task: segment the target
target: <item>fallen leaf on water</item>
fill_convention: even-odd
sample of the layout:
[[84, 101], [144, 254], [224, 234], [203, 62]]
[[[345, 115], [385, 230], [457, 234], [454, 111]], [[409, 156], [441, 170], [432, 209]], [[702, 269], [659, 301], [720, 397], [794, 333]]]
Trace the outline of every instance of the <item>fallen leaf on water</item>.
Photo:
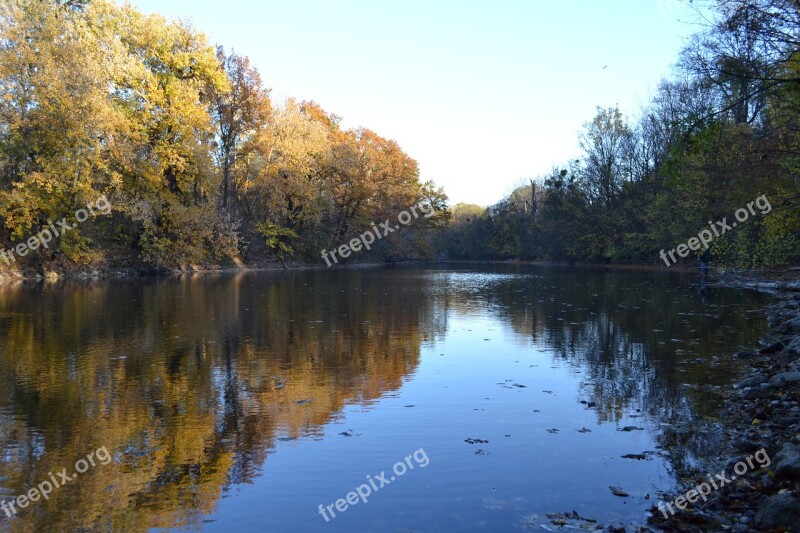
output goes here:
[[641, 453], [643, 454], [627, 454], [620, 457], [624, 458], [629, 459], [643, 460], [647, 458], [647, 454]]
[[611, 491], [613, 495], [620, 497], [627, 497], [630, 495], [629, 494], [619, 487], [612, 486], [608, 486]]

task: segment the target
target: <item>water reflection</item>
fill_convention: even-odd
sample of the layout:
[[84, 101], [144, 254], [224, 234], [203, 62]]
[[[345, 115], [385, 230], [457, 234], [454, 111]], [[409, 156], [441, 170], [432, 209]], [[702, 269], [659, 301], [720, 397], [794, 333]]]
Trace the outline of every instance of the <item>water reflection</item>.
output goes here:
[[[565, 375], [574, 375], [579, 396], [600, 423], [619, 423], [640, 412], [645, 425], [661, 438], [656, 419], [704, 418], [714, 413], [714, 389], [727, 385], [736, 369], [728, 354], [734, 346], [751, 344], [762, 326], [759, 315], [744, 312], [759, 303], [756, 296], [730, 292], [712, 292], [705, 303], [685, 281], [652, 275], [499, 267], [485, 271], [453, 271], [408, 269], [243, 274], [163, 279], [132, 283], [71, 283], [17, 286], [0, 291], [0, 444], [4, 452], [0, 472], [1, 498], [12, 499], [102, 445], [112, 452], [114, 461], [93, 468], [9, 520], [0, 516], [0, 525], [13, 531], [134, 530], [181, 527], [223, 527], [232, 517], [223, 513], [209, 522], [221, 498], [283, 470], [280, 463], [273, 464], [285, 443], [329, 441], [327, 426], [356, 418], [348, 409], [373, 410], [388, 398], [403, 396], [453, 403], [472, 410], [469, 380], [454, 384], [441, 377], [440, 357], [459, 372], [473, 363], [459, 360], [459, 348], [442, 357], [443, 346], [468, 334], [459, 327], [487, 328], [480, 336], [493, 337], [492, 327], [504, 327], [512, 345], [487, 344], [504, 358], [539, 350]], [[452, 504], [452, 491], [482, 475], [479, 468], [464, 479], [404, 480], [409, 490], [425, 491], [414, 483], [440, 484], [442, 489], [425, 495], [434, 512], [446, 508], [450, 517], [439, 524], [443, 530], [467, 512]], [[446, 440], [425, 428], [465, 422], [483, 432], [500, 421], [481, 421], [443, 409], [425, 412], [406, 409], [418, 439]], [[393, 419], [372, 420], [376, 432], [390, 438], [404, 434]], [[358, 511], [375, 526], [388, 518], [372, 503]], [[498, 523], [496, 508], [475, 511], [471, 524]], [[373, 457], [379, 452], [352, 438], [352, 453]], [[271, 511], [277, 524], [295, 520], [289, 508]], [[415, 381], [447, 386], [417, 392], [407, 385]], [[315, 452], [307, 451], [294, 458], [296, 469]], [[400, 488], [381, 496], [388, 501], [401, 497]], [[685, 448], [674, 452], [674, 463], [685, 461]], [[260, 509], [236, 509], [256, 520]], [[314, 479], [313, 473], [297, 473], [297, 480]], [[423, 372], [422, 359], [430, 358], [431, 370]], [[320, 501], [303, 502], [312, 512]], [[575, 398], [560, 397], [557, 401], [575, 403]], [[519, 458], [501, 459], [511, 465]]]

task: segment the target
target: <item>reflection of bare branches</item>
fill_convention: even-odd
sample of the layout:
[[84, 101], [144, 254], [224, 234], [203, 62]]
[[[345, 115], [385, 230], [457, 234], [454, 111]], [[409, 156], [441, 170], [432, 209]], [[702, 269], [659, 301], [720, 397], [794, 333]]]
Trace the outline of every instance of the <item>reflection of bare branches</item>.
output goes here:
[[[593, 407], [600, 422], [616, 422], [638, 410], [655, 420], [671, 423], [664, 432], [657, 425], [651, 428], [659, 442], [668, 447], [674, 469], [685, 469], [715, 448], [710, 446], [717, 438], [713, 425], [703, 421], [713, 418], [719, 403], [713, 388], [729, 385], [732, 368], [710, 360], [724, 346], [750, 345], [762, 330], [760, 321], [742, 314], [740, 310], [750, 296], [732, 292], [714, 292], [707, 303], [697, 297], [695, 290], [681, 290], [653, 281], [650, 275], [608, 272], [601, 275], [589, 275], [585, 271], [569, 272], [552, 271], [542, 279], [509, 274], [484, 277], [485, 283], [476, 287], [464, 281], [450, 285], [449, 304], [467, 313], [480, 302], [491, 307], [508, 321], [524, 347], [532, 341], [552, 352], [557, 360], [572, 367], [584, 376], [580, 386], [582, 399]], [[464, 295], [456, 289], [464, 285], [469, 289]], [[673, 336], [681, 336], [680, 342], [674, 342]]]

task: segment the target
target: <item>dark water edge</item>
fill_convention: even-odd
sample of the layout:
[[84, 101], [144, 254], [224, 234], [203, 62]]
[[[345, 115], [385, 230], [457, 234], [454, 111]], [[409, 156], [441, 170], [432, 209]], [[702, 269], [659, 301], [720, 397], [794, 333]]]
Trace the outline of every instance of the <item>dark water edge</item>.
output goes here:
[[730, 477], [731, 481], [690, 506], [689, 511], [673, 513], [663, 506], [652, 508], [648, 524], [660, 531], [702, 532], [711, 531], [757, 532], [778, 531], [800, 531], [800, 414], [800, 280], [783, 272], [765, 276], [732, 274], [717, 283], [760, 291], [771, 297], [764, 311], [768, 325], [757, 345], [737, 353], [733, 356], [748, 362], [744, 377], [726, 394], [721, 413], [723, 437], [715, 453], [705, 459], [694, 472], [688, 472], [675, 491], [663, 497], [664, 501], [674, 501], [702, 485], [707, 490], [711, 480], [718, 481]]
[[[126, 389], [126, 404], [118, 397], [107, 399], [115, 409], [136, 414], [139, 406], [147, 409], [134, 416], [150, 432], [161, 426], [153, 421], [172, 420], [181, 423], [171, 431], [186, 430], [186, 407], [178, 396], [172, 397], [156, 394], [152, 387], [164, 379], [192, 378], [185, 384], [197, 393], [228, 372], [240, 384], [222, 395], [244, 390], [248, 397], [254, 393], [265, 394], [266, 403], [255, 406], [252, 415], [257, 417], [269, 411], [273, 395], [299, 385], [299, 396], [280, 409], [289, 409], [280, 416], [302, 416], [303, 423], [280, 423], [271, 430], [273, 444], [253, 458], [244, 442], [231, 448], [228, 442], [233, 426], [217, 426], [217, 453], [232, 454], [236, 468], [223, 467], [228, 477], [217, 482], [191, 473], [193, 468], [205, 469], [201, 463], [169, 460], [170, 468], [151, 481], [152, 493], [137, 486], [137, 502], [124, 515], [131, 519], [150, 509], [169, 508], [170, 492], [176, 490], [177, 502], [187, 502], [179, 493], [192, 486], [221, 486], [224, 501], [228, 490], [264, 479], [259, 470], [267, 457], [280, 456], [296, 442], [332, 441], [335, 437], [348, 444], [335, 453], [344, 454], [383, 442], [379, 440], [366, 444], [351, 444], [368, 438], [369, 430], [346, 427], [329, 435], [318, 431], [343, 416], [347, 425], [360, 418], [347, 405], [366, 407], [367, 412], [387, 409], [385, 416], [403, 416], [419, 430], [432, 431], [434, 427], [420, 424], [414, 409], [422, 409], [421, 404], [391, 406], [393, 397], [401, 404], [406, 393], [433, 401], [440, 395], [412, 389], [428, 383], [425, 387], [435, 386], [443, 378], [419, 365], [439, 357], [440, 346], [449, 346], [444, 337], [462, 324], [466, 342], [454, 336], [449, 347], [443, 350], [445, 362], [450, 353], [468, 354], [475, 349], [489, 346], [503, 354], [494, 365], [506, 378], [484, 383], [484, 374], [491, 375], [492, 370], [480, 362], [480, 350], [462, 360], [457, 368], [445, 366], [439, 370], [455, 371], [466, 383], [451, 383], [449, 387], [464, 398], [452, 408], [465, 407], [470, 412], [459, 416], [465, 428], [460, 434], [445, 436], [453, 442], [437, 450], [440, 465], [445, 454], [459, 456], [458, 461], [445, 466], [451, 475], [465, 464], [474, 465], [468, 472], [442, 482], [425, 479], [424, 483], [436, 486], [444, 501], [449, 501], [447, 490], [452, 494], [453, 486], [485, 477], [486, 463], [464, 463], [478, 459], [495, 462], [494, 470], [506, 473], [506, 485], [488, 489], [476, 501], [478, 508], [461, 507], [456, 514], [468, 518], [478, 531], [481, 521], [504, 520], [515, 512], [516, 500], [532, 484], [528, 475], [546, 476], [544, 462], [528, 473], [514, 472], [507, 456], [525, 457], [524, 444], [531, 443], [547, 451], [556, 442], [575, 448], [572, 453], [581, 453], [577, 433], [566, 439], [566, 433], [583, 428], [594, 431], [583, 435], [612, 450], [626, 439], [641, 440], [639, 434], [649, 434], [636, 448], [625, 446], [624, 453], [654, 452], [652, 457], [611, 461], [611, 471], [618, 469], [618, 479], [636, 480], [636, 468], [669, 464], [670, 474], [661, 482], [662, 488], [669, 488], [668, 478], [690, 471], [712, 454], [720, 438], [719, 421], [715, 419], [723, 405], [726, 386], [743, 373], [743, 365], [725, 355], [722, 346], [744, 346], [752, 344], [764, 328], [759, 317], [764, 300], [756, 297], [743, 307], [741, 300], [750, 298], [744, 293], [712, 290], [706, 303], [697, 293], [696, 279], [676, 275], [667, 279], [654, 273], [637, 274], [569, 272], [554, 268], [533, 270], [517, 265], [497, 265], [448, 274], [442, 272], [440, 264], [413, 274], [407, 268], [325, 271], [203, 274], [198, 276], [144, 278], [134, 283], [99, 281], [67, 281], [54, 284], [23, 284], [28, 305], [5, 307], [0, 326], [5, 334], [27, 323], [29, 327], [16, 333], [32, 334], [52, 355], [30, 369], [25, 369], [27, 377], [15, 374], [13, 387], [2, 387], [21, 402], [23, 426], [43, 428], [48, 420], [51, 439], [43, 441], [49, 457], [55, 454], [63, 460], [81, 455], [77, 447], [66, 454], [64, 440], [70, 432], [63, 421], [81, 419], [101, 406], [93, 396], [104, 381], [110, 380], [107, 391], [117, 395]], [[49, 371], [50, 366], [66, 375], [76, 374], [86, 390], [72, 391], [75, 411], [61, 409], [61, 418], [45, 415], [43, 409], [59, 399], [31, 370], [38, 368]], [[485, 397], [477, 394], [484, 386], [490, 402], [499, 402], [501, 409], [493, 415], [507, 413], [513, 417], [531, 416], [530, 409], [520, 408], [527, 402], [536, 407], [549, 406], [542, 410], [546, 416], [561, 413], [541, 426], [531, 418], [532, 436], [516, 437], [530, 429], [515, 422], [508, 438], [496, 421], [481, 419], [485, 406], [473, 403]], [[541, 322], [541, 328], [532, 329], [541, 336], [523, 349], [533, 357], [528, 367], [545, 368], [554, 364], [552, 378], [567, 379], [563, 391], [547, 383], [534, 390], [535, 374], [526, 375], [514, 360], [519, 334], [531, 320]], [[302, 391], [308, 386], [307, 378], [318, 379], [334, 375], [333, 387], [351, 396], [350, 400], [334, 403], [307, 420], [303, 414], [315, 413], [321, 399]], [[542, 510], [561, 513], [576, 507], [586, 516], [594, 516], [605, 505], [595, 489], [590, 493], [576, 492], [573, 500], [558, 504], [555, 500]], [[601, 469], [585, 471], [577, 460], [572, 472], [554, 473], [551, 479], [563, 483], [564, 477], [586, 478], [573, 487], [573, 491], [586, 482], [598, 486], [608, 495], [611, 481], [605, 479]], [[128, 443], [128, 448], [115, 446], [118, 454], [114, 464], [130, 465], [134, 457], [154, 461], [159, 451], [146, 441]], [[341, 354], [359, 353], [363, 360], [355, 366], [342, 365], [342, 360], [323, 355], [346, 339], [368, 341], [366, 346], [347, 345]], [[398, 352], [380, 363], [388, 369], [397, 368], [397, 376], [369, 373], [365, 369], [376, 363], [368, 352], [369, 346], [380, 346], [385, 353]], [[199, 520], [208, 513], [201, 511], [195, 518], [203, 529], [213, 530], [231, 522], [231, 512]], [[497, 318], [510, 326], [510, 344], [496, 341], [496, 333], [479, 329]], [[219, 377], [204, 376], [203, 365], [192, 364], [194, 375], [186, 376], [187, 363], [199, 354], [210, 359], [212, 372], [223, 372]], [[437, 525], [431, 530], [470, 530], [463, 523], [427, 516], [428, 524]], [[570, 390], [568, 382], [582, 373], [585, 377], [579, 394], [570, 407], [561, 400]], [[369, 316], [366, 324], [380, 325], [385, 333], [384, 343], [376, 345], [364, 329], [364, 316]], [[330, 491], [320, 491], [320, 502], [346, 494], [347, 483], [334, 483]], [[646, 509], [648, 500], [658, 496], [655, 492], [637, 494], [627, 485], [622, 487], [632, 493], [637, 508]], [[316, 318], [311, 321], [315, 308], [325, 324], [327, 317], [346, 316], [339, 326], [325, 326], [319, 332]], [[20, 353], [20, 341], [5, 335], [0, 354]], [[398, 488], [397, 502], [414, 501], [408, 490], [420, 491], [423, 487], [409, 479], [409, 489]], [[246, 476], [230, 474], [244, 467], [238, 463], [249, 456], [257, 466]], [[298, 294], [304, 294], [301, 306], [287, 310], [270, 302], [293, 302]], [[593, 309], [610, 318], [611, 329], [595, 330], [596, 326], [606, 324], [593, 318]], [[70, 352], [88, 348], [94, 361], [77, 361]], [[259, 326], [251, 313], [260, 303], [268, 313], [258, 315], [269, 320]], [[145, 347], [146, 358], [139, 362], [131, 362], [131, 349]], [[338, 285], [346, 296], [336, 297], [337, 312], [326, 303], [336, 292], [330, 290]], [[286, 373], [307, 363], [310, 373], [292, 377]], [[525, 514], [532, 524], [545, 519], [543, 511]], [[522, 437], [523, 448], [496, 442]], [[251, 291], [264, 283], [270, 288], [263, 298]], [[467, 438], [492, 441], [487, 446], [462, 443]], [[584, 498], [597, 501], [584, 510], [575, 504]], [[156, 338], [161, 351], [171, 355], [165, 361], [151, 345]], [[391, 428], [376, 426], [372, 431], [397, 436]], [[36, 470], [25, 478], [39, 479], [37, 461], [27, 463]], [[597, 427], [586, 425], [585, 414], [595, 415]], [[278, 366], [262, 368], [264, 355], [273, 360]], [[59, 353], [73, 362], [72, 370], [54, 355]], [[425, 412], [435, 420], [446, 420], [440, 411]], [[391, 465], [396, 458], [389, 453], [379, 465]], [[261, 381], [256, 387], [250, 368], [258, 370]], [[287, 329], [285, 321], [290, 315], [298, 330]], [[220, 319], [233, 334], [220, 335]], [[165, 373], [147, 371], [147, 360]], [[164, 332], [154, 328], [160, 315], [163, 319]], [[93, 427], [98, 429], [105, 424], [92, 415]], [[337, 476], [346, 476], [348, 468], [333, 469]], [[59, 332], [60, 339], [48, 339], [47, 331]], [[304, 345], [304, 349], [292, 348], [291, 338]], [[489, 452], [487, 456], [475, 455], [475, 448]], [[42, 520], [54, 520], [51, 513], [42, 513]], [[224, 410], [238, 410], [226, 400]], [[362, 466], [357, 472], [370, 473], [372, 468]], [[543, 392], [544, 388], [554, 389], [555, 397]], [[111, 377], [122, 369], [127, 377]], [[246, 421], [245, 411], [233, 418]], [[206, 396], [205, 402], [215, 403], [214, 395]], [[474, 328], [475, 338], [468, 337], [468, 328]], [[188, 470], [181, 474], [174, 467], [179, 465]], [[117, 475], [124, 479], [131, 474], [117, 471]], [[308, 317], [304, 327], [297, 316]], [[650, 437], [655, 448], [646, 451]], [[623, 498], [614, 504], [624, 510]], [[376, 293], [382, 288], [390, 300]], [[558, 429], [561, 433], [549, 434], [546, 429]], [[268, 493], [274, 489], [267, 486], [259, 490]], [[665, 324], [654, 324], [665, 319], [675, 315]], [[324, 288], [310, 291], [308, 284]], [[116, 325], [111, 329], [102, 325], [109, 322]], [[26, 349], [25, 353], [36, 357], [36, 352]], [[684, 401], [694, 405], [688, 412]], [[138, 382], [147, 388], [130, 387]], [[628, 426], [645, 428], [624, 431]], [[218, 464], [211, 469], [219, 472], [222, 465]], [[71, 319], [55, 322], [58, 316]], [[276, 347], [272, 338], [282, 339]], [[168, 327], [171, 320], [175, 320], [174, 329]], [[344, 314], [342, 305], [352, 309]], [[431, 453], [432, 467], [437, 456]], [[526, 504], [535, 512], [536, 504]], [[617, 360], [621, 352], [629, 355]], [[198, 415], [207, 409], [201, 405]], [[410, 435], [409, 446], [416, 440]], [[334, 415], [325, 414], [332, 407]], [[353, 436], [339, 435], [352, 431]], [[528, 278], [535, 281], [533, 285], [526, 282]], [[155, 306], [143, 302], [154, 300]], [[538, 498], [547, 500], [545, 492]], [[345, 526], [331, 523], [332, 528]], [[374, 380], [374, 386], [363, 388]], [[565, 465], [572, 460], [562, 458]], [[155, 433], [149, 439], [160, 438]], [[98, 510], [98, 519], [104, 515]]]
[[[155, 277], [190, 276], [256, 272], [307, 270], [347, 270], [367, 268], [382, 268], [390, 266], [429, 265], [445, 267], [450, 266], [486, 266], [507, 265], [595, 270], [600, 271], [647, 271], [674, 274], [695, 274], [699, 272], [697, 266], [678, 264], [666, 269], [659, 264], [623, 264], [559, 262], [555, 261], [485, 260], [406, 260], [391, 262], [355, 262], [329, 267], [319, 263], [289, 262], [285, 264], [277, 261], [265, 260], [239, 266], [193, 265], [178, 269], [160, 268], [145, 264], [135, 266], [111, 265], [93, 267], [71, 266], [67, 268], [46, 268], [38, 271], [29, 269], [22, 271], [5, 268], [0, 263], [0, 286], [23, 282], [41, 282], [56, 283], [60, 281], [87, 280], [130, 280]], [[712, 268], [712, 276], [719, 280], [716, 286], [733, 288], [774, 289], [776, 284], [766, 274], [762, 277], [751, 271], [741, 271], [727, 268], [725, 276], [715, 276]], [[739, 272], [748, 274], [746, 283], [736, 276]]]

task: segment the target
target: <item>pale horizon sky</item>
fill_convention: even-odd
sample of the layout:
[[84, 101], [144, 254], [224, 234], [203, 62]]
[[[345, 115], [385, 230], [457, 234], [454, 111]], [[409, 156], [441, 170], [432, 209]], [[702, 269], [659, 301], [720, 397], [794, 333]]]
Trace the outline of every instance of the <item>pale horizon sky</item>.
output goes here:
[[421, 178], [443, 186], [453, 205], [461, 201], [488, 206], [502, 199], [527, 177], [537, 177], [578, 155], [577, 136], [584, 123], [593, 119], [597, 108], [618, 105], [625, 115], [633, 114], [645, 104], [661, 79], [668, 76], [686, 39], [698, 28], [689, 21], [694, 13], [682, 0], [516, 0], [474, 1], [427, 0], [229, 0], [223, 3], [200, 0], [133, 0], [143, 12], [157, 12], [169, 18], [188, 19], [214, 43], [251, 58], [278, 103], [288, 97], [316, 101], [327, 111], [342, 116], [344, 128], [363, 126], [395, 141], [420, 164]]

